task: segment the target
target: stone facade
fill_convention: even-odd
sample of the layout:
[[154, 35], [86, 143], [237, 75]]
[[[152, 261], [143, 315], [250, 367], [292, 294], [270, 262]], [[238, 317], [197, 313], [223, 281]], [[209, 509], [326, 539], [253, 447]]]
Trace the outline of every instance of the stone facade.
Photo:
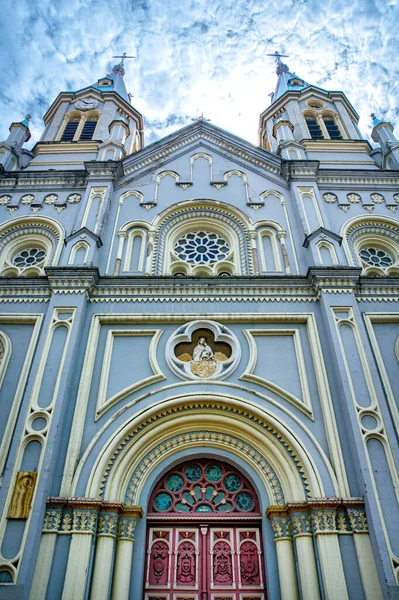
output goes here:
[[[372, 148], [359, 132], [356, 113], [343, 93], [320, 90], [295, 76], [277, 59], [278, 82], [272, 105], [261, 114], [259, 148], [202, 119], [146, 147], [143, 143], [143, 118], [131, 105], [123, 84], [123, 63], [94, 85], [79, 91], [60, 94], [46, 115], [43, 139], [29, 152], [22, 145], [29, 137], [29, 120], [12, 124], [9, 138], [0, 145], [0, 346], [1, 444], [0, 597], [36, 600], [149, 600], [153, 598], [208, 600], [222, 598], [370, 600], [399, 598], [398, 430], [399, 292], [399, 180], [396, 139], [391, 125], [375, 119], [373, 136], [381, 148]], [[148, 529], [157, 518], [173, 530], [173, 516], [151, 514], [148, 501], [162, 476], [178, 464], [202, 459], [230, 464], [250, 482], [259, 503], [259, 516], [243, 515], [241, 524], [254, 524], [266, 584], [254, 575], [254, 593], [241, 595], [238, 583], [222, 596], [213, 586], [211, 569], [202, 574], [200, 584], [173, 596], [154, 586], [146, 574]], [[198, 534], [213, 521], [234, 529], [234, 514], [183, 517]]]

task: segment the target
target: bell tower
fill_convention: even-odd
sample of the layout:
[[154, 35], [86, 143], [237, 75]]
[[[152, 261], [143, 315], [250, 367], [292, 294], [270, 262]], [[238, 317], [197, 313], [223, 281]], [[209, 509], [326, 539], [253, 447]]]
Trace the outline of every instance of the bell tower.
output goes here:
[[124, 79], [125, 71], [124, 61], [127, 57], [125, 53], [121, 58], [120, 62], [114, 65], [109, 73], [92, 84], [77, 91], [61, 92], [44, 116], [45, 129], [40, 140], [33, 150], [35, 156], [28, 169], [42, 169], [50, 162], [49, 154], [53, 163], [52, 168], [63, 169], [73, 164], [75, 168], [83, 168], [83, 162], [97, 160], [97, 161], [118, 160], [131, 153], [140, 150], [144, 144], [144, 125], [143, 116], [131, 105], [131, 96], [127, 91]]
[[295, 73], [281, 60], [286, 56], [276, 52], [271, 56], [275, 56], [277, 80], [275, 90], [271, 95], [271, 105], [260, 115], [259, 134], [259, 145], [264, 148], [288, 160], [318, 160], [329, 168], [335, 168], [340, 163], [351, 163], [358, 168], [378, 168], [370, 154], [371, 146], [362, 136], [358, 127], [359, 116], [344, 93], [340, 91], [328, 91], [309, 83]]

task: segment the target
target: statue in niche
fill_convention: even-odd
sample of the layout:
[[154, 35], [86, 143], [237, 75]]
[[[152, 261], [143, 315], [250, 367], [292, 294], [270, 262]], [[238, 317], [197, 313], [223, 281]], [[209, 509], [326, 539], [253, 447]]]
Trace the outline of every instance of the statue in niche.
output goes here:
[[193, 351], [193, 362], [207, 361], [211, 361], [215, 360], [214, 354], [211, 348], [207, 343], [206, 337], [200, 337], [197, 345]]
[[13, 493], [8, 513], [8, 519], [26, 519], [28, 518], [34, 492], [37, 476], [37, 472], [19, 472], [17, 475]]
[[178, 356], [179, 359], [185, 362], [190, 362], [190, 368], [192, 373], [198, 377], [205, 378], [212, 376], [215, 372], [217, 368], [217, 362], [223, 362], [229, 359], [222, 351], [214, 352], [207, 340], [206, 336], [201, 336], [198, 341], [191, 354], [187, 353]]

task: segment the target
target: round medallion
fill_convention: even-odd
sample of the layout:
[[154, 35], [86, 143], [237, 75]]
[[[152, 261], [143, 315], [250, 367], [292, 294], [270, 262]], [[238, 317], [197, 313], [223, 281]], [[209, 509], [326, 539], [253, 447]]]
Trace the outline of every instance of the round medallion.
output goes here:
[[173, 501], [170, 495], [164, 492], [160, 492], [156, 497], [154, 503], [155, 507], [158, 511], [167, 512], [171, 507], [173, 503]]
[[191, 464], [186, 467], [185, 471], [185, 475], [188, 481], [191, 482], [195, 482], [199, 480], [201, 478], [202, 472], [201, 468], [197, 465], [193, 464]]
[[237, 475], [233, 474], [230, 474], [225, 477], [224, 484], [226, 488], [229, 492], [235, 492], [239, 490], [241, 486], [241, 480]]
[[217, 482], [221, 479], [223, 472], [220, 466], [215, 464], [214, 464], [207, 466], [206, 472], [206, 476], [209, 481], [213, 482]]
[[254, 502], [252, 496], [247, 492], [242, 492], [237, 495], [235, 499], [235, 503], [237, 507], [240, 511], [246, 512], [250, 511], [253, 507]]
[[166, 488], [170, 491], [174, 493], [178, 492], [183, 488], [184, 482], [181, 476], [176, 474], [174, 474], [169, 477], [166, 484]]

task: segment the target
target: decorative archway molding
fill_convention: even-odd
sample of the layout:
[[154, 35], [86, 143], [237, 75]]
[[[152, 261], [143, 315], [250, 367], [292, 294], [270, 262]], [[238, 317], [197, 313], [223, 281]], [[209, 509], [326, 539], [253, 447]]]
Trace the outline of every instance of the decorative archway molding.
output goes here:
[[[308, 497], [321, 497], [325, 494], [322, 478], [314, 459], [306, 448], [303, 441], [279, 419], [253, 403], [236, 398], [213, 395], [188, 394], [169, 399], [145, 409], [117, 429], [96, 454], [96, 458], [86, 485], [85, 496], [90, 497], [103, 496], [105, 500], [124, 501], [129, 493], [129, 503], [140, 503], [140, 495], [147, 479], [156, 466], [166, 457], [170, 457], [183, 447], [198, 453], [206, 441], [206, 446], [224, 448], [233, 456], [239, 456], [256, 471], [268, 491], [271, 503], [281, 504], [283, 496], [285, 501], [302, 500]], [[82, 458], [75, 475], [72, 489], [75, 494], [86, 464], [92, 459], [96, 440], [92, 441]], [[331, 465], [319, 447], [320, 460], [325, 466], [333, 488], [338, 494], [338, 486]], [[128, 490], [129, 482], [133, 485], [133, 490]]]
[[182, 232], [192, 227], [194, 219], [199, 227], [211, 227], [213, 231], [218, 231], [222, 234], [227, 235], [236, 256], [235, 262], [237, 267], [240, 266], [241, 275], [253, 273], [253, 260], [250, 241], [253, 234], [253, 223], [242, 211], [228, 204], [213, 200], [205, 199], [197, 199], [181, 202], [169, 207], [155, 217], [152, 223], [154, 233], [152, 243], [152, 272], [159, 275], [163, 273], [167, 267], [170, 252], [173, 246], [174, 234], [176, 229]]
[[343, 240], [342, 246], [343, 246], [349, 265], [356, 266], [360, 266], [360, 259], [357, 254], [358, 238], [363, 237], [373, 238], [380, 237], [382, 241], [387, 240], [398, 246], [399, 242], [399, 220], [391, 217], [379, 216], [356, 216], [345, 223], [342, 228], [340, 234]]

